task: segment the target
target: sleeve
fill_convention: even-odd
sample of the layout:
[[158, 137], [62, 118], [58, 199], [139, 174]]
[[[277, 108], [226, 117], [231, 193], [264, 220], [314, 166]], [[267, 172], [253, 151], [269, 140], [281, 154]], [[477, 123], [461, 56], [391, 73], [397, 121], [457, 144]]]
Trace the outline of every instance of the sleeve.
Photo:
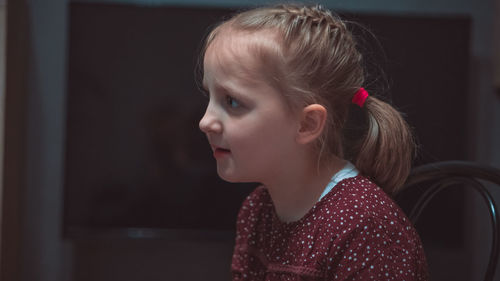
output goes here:
[[264, 192], [263, 186], [259, 186], [246, 197], [241, 206], [237, 215], [236, 222], [236, 237], [235, 244], [238, 245], [244, 244], [248, 238], [248, 236], [253, 230], [255, 226], [256, 216], [258, 216], [260, 203], [262, 199]]
[[252, 199], [252, 193], [245, 200], [242, 204], [238, 213], [236, 223], [236, 230], [235, 243], [233, 251], [231, 266], [231, 271], [233, 272], [233, 280], [237, 279], [234, 275], [238, 275], [238, 273], [242, 272], [246, 261], [245, 255], [246, 251], [247, 238], [248, 234], [248, 228], [247, 223], [245, 223], [250, 215], [250, 203]]
[[392, 227], [395, 223], [391, 221], [378, 221], [367, 219], [365, 223], [359, 224], [351, 231], [347, 231], [346, 235], [342, 235], [337, 244], [331, 248], [328, 267], [327, 280], [398, 280], [408, 281], [419, 280], [428, 280], [422, 262], [426, 262], [420, 256], [413, 239], [411, 233], [407, 227], [396, 228]]
[[257, 219], [255, 218], [259, 212], [258, 208], [256, 208], [262, 200], [263, 192], [263, 187], [257, 187], [243, 202], [238, 213], [236, 224], [236, 231], [235, 244], [233, 252], [231, 264], [232, 280], [243, 280], [248, 277], [246, 273], [252, 260], [251, 254], [249, 256], [248, 249], [249, 239], [252, 237]]

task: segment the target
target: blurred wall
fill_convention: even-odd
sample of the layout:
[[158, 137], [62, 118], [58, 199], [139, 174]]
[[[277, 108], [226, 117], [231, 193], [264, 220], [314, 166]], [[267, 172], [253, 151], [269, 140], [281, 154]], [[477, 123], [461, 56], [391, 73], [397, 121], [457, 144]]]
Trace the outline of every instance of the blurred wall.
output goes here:
[[60, 280], [66, 267], [65, 260], [64, 244], [61, 238], [62, 194], [62, 159], [64, 118], [66, 25], [66, 0], [46, 1], [34, 1], [21, 0], [9, 2], [7, 6], [7, 43], [5, 129], [4, 188], [2, 222], [2, 255], [0, 280]]
[[[3, 144], [4, 126], [4, 113], [5, 85], [5, 44], [6, 22], [6, 5], [5, 1], [0, 1], [0, 159], [3, 159], [3, 150], [4, 148]], [[3, 162], [4, 161], [0, 160], [0, 242], [1, 240], [2, 209], [3, 182]], [[0, 244], [0, 250], [1, 248], [1, 242]]]
[[[4, 114], [5, 84], [5, 44], [6, 22], [6, 4], [4, 1], [0, 1], [0, 143], [3, 144], [4, 118]], [[3, 161], [0, 161], [0, 226], [1, 224], [2, 195], [2, 187]], [[3, 145], [0, 145], [0, 159], [3, 159]]]
[[[499, 101], [500, 97], [500, 0], [495, 0], [494, 19], [494, 28], [492, 29], [493, 43], [494, 75], [494, 85], [496, 89], [497, 98], [496, 107], [497, 110], [495, 110], [496, 116], [495, 121], [500, 119]], [[500, 149], [497, 148], [494, 152], [493, 160], [496, 165], [500, 167]], [[499, 144], [500, 142], [500, 126], [495, 126], [495, 139], [492, 143]]]
[[[208, 280], [225, 274], [227, 267], [222, 268], [230, 257], [230, 244], [220, 245], [216, 242], [203, 245], [194, 245], [188, 240], [168, 245], [172, 255], [161, 255], [159, 248], [149, 245], [145, 247], [132, 245], [129, 252], [122, 250], [127, 244], [120, 241], [104, 242], [91, 242], [65, 241], [61, 238], [63, 153], [66, 53], [67, 7], [69, 0], [40, 1], [32, 0], [19, 0], [9, 3], [8, 12], [20, 17], [8, 27], [8, 38], [18, 35], [25, 36], [17, 41], [24, 53], [24, 59], [13, 44], [7, 48], [7, 53], [16, 55], [8, 59], [7, 74], [16, 73], [7, 89], [20, 90], [16, 93], [7, 91], [7, 95], [22, 95], [26, 97], [27, 108], [23, 108], [23, 103], [12, 105], [11, 112], [17, 109], [26, 113], [26, 122], [19, 123], [25, 134], [25, 152], [18, 150], [21, 172], [9, 175], [11, 184], [4, 188], [10, 192], [3, 202], [12, 202], [8, 208], [4, 207], [3, 219], [8, 214], [8, 222], [2, 222], [2, 243], [9, 246], [9, 251], [2, 250], [2, 280], [45, 280], [49, 281], [75, 280], [74, 266], [81, 252], [88, 257], [83, 262], [84, 266], [102, 267], [119, 257], [107, 254], [118, 253], [123, 258], [131, 258], [130, 263], [146, 262], [153, 251], [158, 258], [155, 264], [144, 265], [145, 272], [161, 268], [163, 264], [187, 280]], [[466, 129], [470, 134], [470, 159], [500, 167], [500, 108], [499, 99], [493, 90], [493, 42], [492, 29], [495, 13], [493, 0], [381, 0], [377, 1], [363, 0], [319, 1], [332, 8], [356, 12], [373, 12], [406, 14], [418, 13], [471, 15], [473, 22], [471, 65], [471, 82], [469, 99], [471, 119]], [[122, 0], [94, 1], [95, 2], [144, 4], [221, 5], [228, 6], [251, 5], [270, 1], [250, 1], [222, 0], [216, 1]], [[6, 129], [13, 130], [16, 122], [23, 121], [22, 116], [12, 113], [14, 117], [6, 121]], [[116, 274], [125, 277], [127, 270], [115, 262]], [[479, 260], [474, 266], [479, 275], [483, 267], [483, 261]], [[96, 243], [107, 247], [108, 252], [98, 253]], [[187, 265], [187, 261], [192, 261], [192, 267], [201, 268], [201, 275]], [[482, 233], [474, 233], [472, 238], [480, 241]], [[26, 59], [25, 69], [19, 72], [18, 61], [23, 66]], [[215, 248], [221, 253], [210, 259]], [[96, 276], [88, 275], [86, 280], [98, 280]], [[176, 276], [155, 276], [167, 280]], [[497, 4], [496, 19], [500, 16]], [[496, 191], [496, 196], [500, 203], [500, 194]], [[86, 268], [80, 268], [83, 275]], [[10, 270], [6, 274], [5, 265]], [[110, 275], [107, 280], [115, 279]]]

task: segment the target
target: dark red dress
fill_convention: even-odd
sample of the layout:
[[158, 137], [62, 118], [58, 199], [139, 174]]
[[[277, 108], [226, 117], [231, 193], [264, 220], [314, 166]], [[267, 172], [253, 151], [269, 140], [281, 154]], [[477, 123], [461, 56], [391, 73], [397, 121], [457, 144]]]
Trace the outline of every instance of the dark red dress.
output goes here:
[[428, 280], [426, 258], [418, 235], [408, 219], [399, 207], [377, 186], [362, 176], [357, 176], [341, 181], [325, 196], [300, 220], [292, 223], [284, 223], [279, 220], [267, 189], [262, 186], [253, 191], [244, 202], [238, 215], [236, 243], [231, 266], [233, 280], [408, 280]]

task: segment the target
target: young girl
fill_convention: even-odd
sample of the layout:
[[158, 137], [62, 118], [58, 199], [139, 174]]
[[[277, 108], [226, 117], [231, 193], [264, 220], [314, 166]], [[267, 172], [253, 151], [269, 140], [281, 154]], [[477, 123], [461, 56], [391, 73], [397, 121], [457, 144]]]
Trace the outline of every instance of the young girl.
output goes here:
[[[203, 88], [209, 92], [209, 103], [200, 124], [213, 150], [219, 176], [229, 182], [258, 182], [263, 184], [250, 194], [241, 207], [237, 221], [237, 233], [232, 265], [233, 280], [427, 280], [426, 260], [419, 237], [409, 221], [388, 195], [396, 191], [403, 183], [409, 172], [414, 143], [407, 124], [395, 109], [367, 93], [362, 87], [364, 80], [362, 59], [352, 35], [342, 20], [320, 7], [302, 7], [291, 4], [250, 10], [239, 14], [219, 25], [207, 37], [203, 54]], [[354, 113], [363, 116], [364, 121], [353, 117]], [[354, 133], [363, 129], [359, 137]]]

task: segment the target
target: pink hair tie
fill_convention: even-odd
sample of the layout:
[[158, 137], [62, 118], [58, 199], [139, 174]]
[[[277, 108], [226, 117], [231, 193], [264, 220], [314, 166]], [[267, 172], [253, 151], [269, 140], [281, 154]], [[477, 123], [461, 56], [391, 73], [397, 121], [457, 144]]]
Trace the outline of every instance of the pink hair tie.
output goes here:
[[357, 104], [358, 106], [362, 108], [363, 107], [366, 100], [369, 95], [367, 91], [362, 87], [354, 94], [352, 101], [353, 104]]

